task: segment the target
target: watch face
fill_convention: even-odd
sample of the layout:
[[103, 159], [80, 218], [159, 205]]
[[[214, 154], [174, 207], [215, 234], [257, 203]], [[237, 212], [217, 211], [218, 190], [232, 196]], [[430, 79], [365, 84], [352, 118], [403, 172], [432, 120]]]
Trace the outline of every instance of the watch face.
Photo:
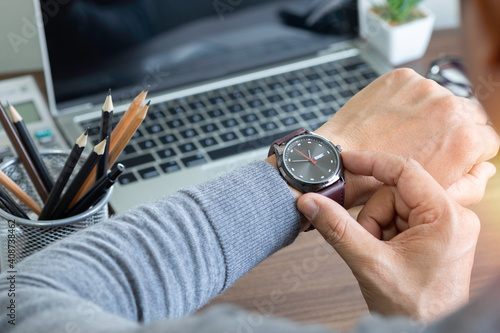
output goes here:
[[299, 182], [311, 184], [318, 184], [326, 182], [333, 176], [337, 174], [339, 167], [339, 154], [336, 148], [327, 140], [321, 137], [314, 135], [302, 135], [293, 139], [287, 144], [283, 153], [283, 163], [289, 174]]

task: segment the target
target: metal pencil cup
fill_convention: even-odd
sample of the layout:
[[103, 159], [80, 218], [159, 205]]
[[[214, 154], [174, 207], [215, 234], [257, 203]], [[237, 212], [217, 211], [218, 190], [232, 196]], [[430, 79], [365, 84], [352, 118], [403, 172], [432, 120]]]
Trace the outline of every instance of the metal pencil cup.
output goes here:
[[[29, 213], [29, 209], [12, 195], [15, 200], [30, 218], [33, 216], [32, 220], [16, 217], [0, 208], [0, 271], [3, 272], [27, 257], [45, 247], [51, 243], [82, 229], [95, 224], [108, 218], [108, 203], [112, 193], [112, 186], [103, 198], [95, 205], [83, 213], [63, 219], [38, 221], [33, 213]], [[41, 200], [26, 171], [18, 159], [12, 159], [1, 165], [0, 169], [36, 201], [41, 204]], [[58, 177], [70, 152], [53, 150], [40, 153], [50, 174], [54, 180]], [[76, 174], [84, 161], [81, 157], [72, 175]]]

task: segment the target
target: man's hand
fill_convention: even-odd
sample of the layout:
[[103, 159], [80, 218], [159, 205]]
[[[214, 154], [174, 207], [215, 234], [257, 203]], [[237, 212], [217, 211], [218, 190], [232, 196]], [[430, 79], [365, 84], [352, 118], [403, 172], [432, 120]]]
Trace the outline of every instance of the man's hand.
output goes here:
[[358, 222], [352, 218], [346, 210], [335, 202], [318, 194], [311, 193], [303, 195], [298, 201], [298, 208], [349, 265], [359, 283], [361, 290], [370, 310], [387, 315], [405, 315], [421, 321], [429, 321], [450, 312], [468, 300], [470, 277], [480, 224], [476, 215], [458, 204], [451, 196], [460, 197], [467, 193], [467, 198], [478, 200], [482, 197], [487, 180], [496, 172], [494, 166], [486, 162], [474, 168], [474, 181], [467, 175], [460, 179], [457, 186], [451, 186], [448, 194], [416, 161], [390, 154], [374, 152], [347, 152], [342, 154], [346, 168], [355, 174], [373, 177], [384, 184], [369, 200], [358, 217]]
[[[498, 153], [499, 139], [492, 127], [487, 125], [488, 120], [485, 112], [479, 105], [467, 99], [454, 96], [450, 91], [408, 69], [398, 69], [379, 78], [351, 99], [334, 117], [315, 132], [325, 137], [335, 144], [339, 144], [346, 150], [368, 150], [392, 153], [417, 160], [444, 188], [448, 188], [476, 165], [493, 157]], [[347, 172], [346, 177], [346, 208], [365, 203], [381, 184], [370, 177], [354, 176]]]

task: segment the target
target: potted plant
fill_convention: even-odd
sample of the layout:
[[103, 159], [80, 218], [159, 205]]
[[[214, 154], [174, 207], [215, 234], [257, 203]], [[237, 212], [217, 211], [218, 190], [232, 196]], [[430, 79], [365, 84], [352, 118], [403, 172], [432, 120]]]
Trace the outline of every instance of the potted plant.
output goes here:
[[421, 0], [385, 0], [367, 5], [365, 0], [359, 0], [366, 3], [359, 5], [360, 11], [361, 35], [393, 65], [396, 66], [400, 64], [418, 59], [424, 55], [431, 37], [435, 18], [432, 12], [428, 10], [420, 4]]

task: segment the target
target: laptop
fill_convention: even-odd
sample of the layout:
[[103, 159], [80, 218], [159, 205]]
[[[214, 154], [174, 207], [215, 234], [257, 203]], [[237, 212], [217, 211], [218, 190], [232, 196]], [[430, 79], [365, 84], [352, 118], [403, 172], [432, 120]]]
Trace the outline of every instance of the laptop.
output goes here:
[[[348, 21], [342, 6], [355, 6], [356, 1], [215, 0], [187, 0], [182, 2], [158, 0], [115, 1], [103, 0], [66, 2], [60, 4], [43, 0], [34, 0], [39, 21], [41, 45], [50, 111], [59, 130], [69, 145], [89, 126], [91, 143], [97, 144], [101, 109], [108, 87], [112, 89], [115, 125], [133, 98], [148, 85], [151, 106], [146, 119], [118, 160], [127, 167], [116, 186], [110, 203], [116, 212], [121, 212], [187, 186], [202, 182], [239, 167], [251, 161], [264, 159], [271, 142], [299, 128], [315, 129], [332, 117], [347, 100], [381, 74], [391, 69], [376, 53], [359, 43], [354, 19]], [[329, 33], [337, 28], [345, 31]]]

